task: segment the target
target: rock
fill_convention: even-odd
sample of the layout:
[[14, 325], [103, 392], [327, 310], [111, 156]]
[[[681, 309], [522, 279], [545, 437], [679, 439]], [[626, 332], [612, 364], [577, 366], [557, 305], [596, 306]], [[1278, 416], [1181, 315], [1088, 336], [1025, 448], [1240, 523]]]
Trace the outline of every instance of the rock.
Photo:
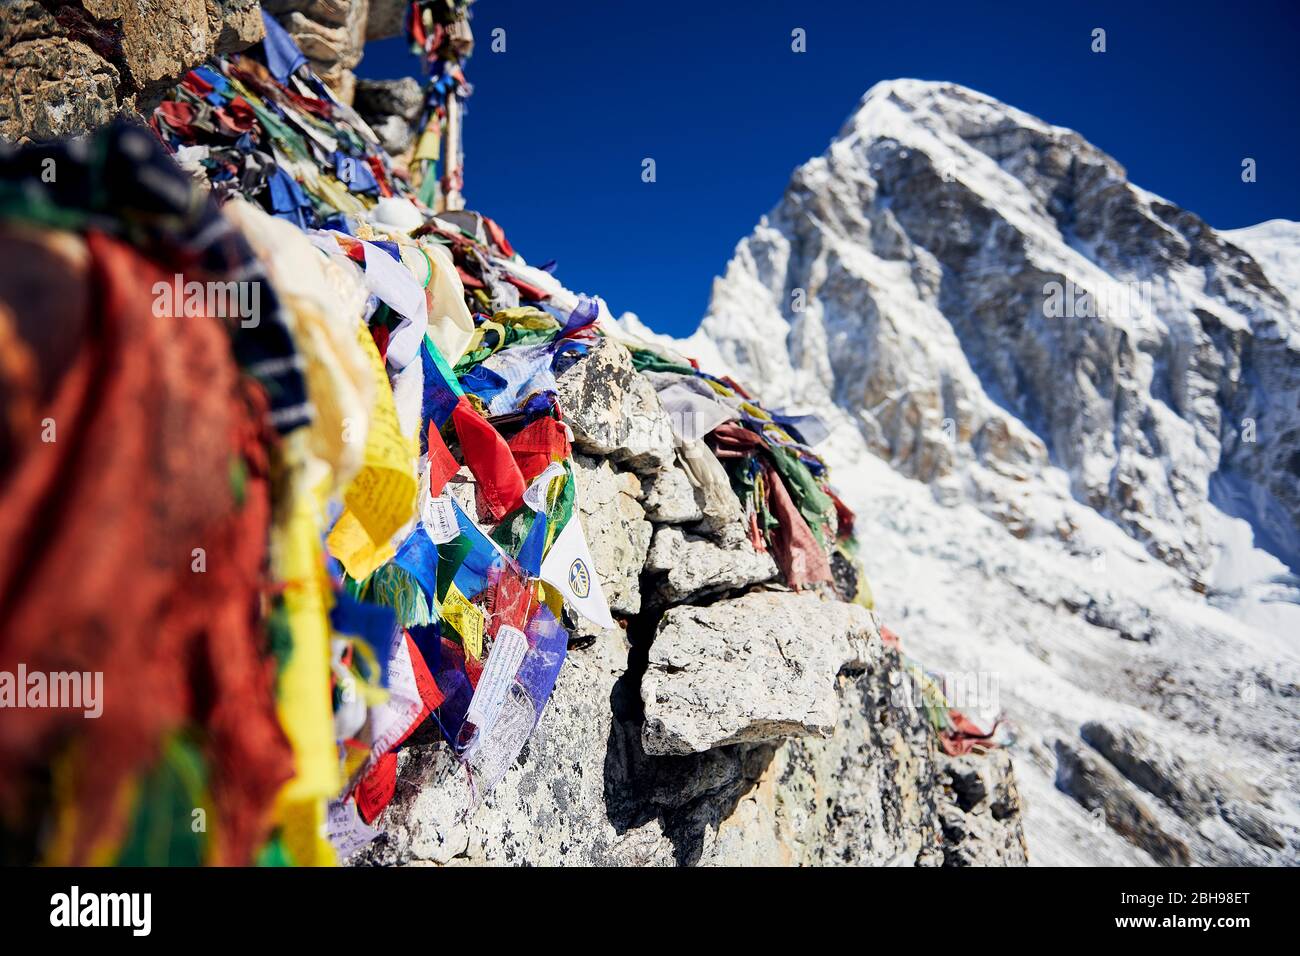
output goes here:
[[1056, 744], [1058, 788], [1089, 810], [1102, 809], [1109, 827], [1146, 852], [1157, 862], [1166, 865], [1188, 865], [1191, 861], [1190, 849], [1182, 839], [1167, 832], [1131, 785], [1099, 757], [1064, 740], [1058, 740]]
[[704, 518], [704, 513], [697, 498], [695, 489], [684, 471], [680, 467], [673, 465], [653, 475], [642, 478], [643, 501], [648, 519], [656, 523], [678, 524], [695, 522]]
[[757, 552], [747, 539], [742, 539], [735, 548], [726, 549], [703, 538], [688, 534], [673, 525], [656, 528], [644, 569], [656, 582], [655, 599], [662, 604], [677, 603], [687, 599], [742, 588], [772, 580], [778, 574], [775, 562], [770, 554]]
[[424, 97], [420, 84], [412, 77], [390, 80], [357, 79], [352, 104], [361, 117], [367, 122], [378, 137], [382, 146], [394, 157], [401, 156], [414, 142], [416, 132], [414, 126], [418, 121], [422, 109]]
[[1263, 847], [1277, 850], [1286, 849], [1286, 841], [1259, 805], [1265, 801], [1265, 796], [1228, 774], [1163, 751], [1155, 742], [1135, 728], [1089, 722], [1080, 729], [1083, 739], [1109, 760], [1125, 777], [1157, 797], [1181, 818], [1194, 825], [1219, 816], [1242, 838]]
[[404, 0], [369, 0], [365, 38], [367, 42], [403, 35], [404, 19], [410, 4]]
[[881, 654], [879, 635], [868, 611], [859, 607], [792, 593], [758, 592], [704, 607], [682, 606], [669, 609], [662, 618], [649, 653], [649, 664], [640, 689], [645, 711], [643, 746], [648, 754], [694, 754], [730, 744], [759, 742], [806, 735], [829, 736], [837, 722], [838, 700], [835, 678], [845, 668], [861, 670]]
[[1150, 619], [1150, 611], [1137, 605], [1099, 601], [1095, 598], [1090, 598], [1088, 603], [1082, 610], [1084, 619], [1095, 626], [1116, 631], [1122, 639], [1145, 643], [1150, 643], [1156, 635], [1155, 629]]
[[383, 80], [361, 79], [357, 81], [353, 106], [364, 119], [396, 116], [410, 124], [418, 120], [423, 105], [424, 95], [421, 86], [413, 77], [404, 77], [399, 79]]
[[398, 116], [386, 116], [377, 121], [369, 123], [379, 140], [382, 147], [394, 156], [402, 154], [414, 142], [414, 132], [410, 126]]
[[641, 609], [640, 576], [651, 542], [652, 526], [645, 518], [645, 512], [638, 500], [640, 485], [635, 475], [617, 470], [607, 461], [575, 455], [573, 468], [577, 487], [577, 509], [606, 598], [613, 612], [627, 615], [638, 614]]
[[983, 756], [938, 757], [938, 769], [947, 779], [938, 804], [944, 838], [943, 852], [945, 865], [960, 866], [1023, 865], [1028, 862], [1027, 848], [1019, 821], [1021, 805], [1011, 769], [1011, 757], [1006, 751], [994, 750]]
[[963, 812], [968, 812], [985, 801], [989, 794], [989, 786], [986, 779], [987, 763], [981, 760], [973, 760], [966, 756], [949, 758], [944, 768], [958, 805]]
[[1217, 811], [1216, 788], [1210, 781], [1204, 779], [1179, 756], [1164, 752], [1147, 736], [1135, 728], [1091, 722], [1081, 726], [1082, 739], [1100, 753], [1128, 779], [1164, 802], [1182, 818], [1193, 824]]
[[[629, 659], [629, 645], [616, 636], [570, 654], [551, 700], [525, 752], [472, 817], [463, 819], [472, 793], [463, 772], [440, 744], [416, 743], [402, 751], [397, 795], [377, 825], [388, 832], [349, 862], [354, 864], [673, 865], [931, 865], [960, 862], [1001, 839], [1014, 849], [980, 856], [984, 861], [1012, 865], [1024, 863], [1019, 809], [1004, 817], [992, 815], [999, 795], [1016, 789], [1009, 759], [990, 760], [987, 776], [993, 796], [982, 813], [990, 821], [967, 823], [961, 846], [950, 851], [937, 807], [945, 802], [942, 760], [923, 712], [895, 700], [889, 678], [900, 666], [892, 650], [861, 674], [839, 676], [836, 685], [841, 701], [833, 735], [721, 748], [691, 755], [653, 756], [642, 750], [636, 668]], [[1003, 828], [998, 837], [970, 835], [995, 822]]]
[[585, 355], [558, 377], [557, 393], [567, 421], [574, 430], [576, 448], [587, 453], [607, 456], [641, 474], [651, 474], [667, 468], [674, 460], [674, 441], [669, 420], [651, 384], [636, 372], [626, 349], [607, 338], [600, 338]]
[[26, 136], [39, 141], [82, 133], [105, 124], [123, 110], [146, 111], [190, 69], [214, 55], [242, 50], [262, 37], [263, 29], [257, 0], [83, 0], [55, 5], [32, 0], [9, 0], [0, 7], [0, 75], [7, 79], [4, 95], [0, 95], [0, 137], [14, 141]]
[[295, 41], [317, 74], [344, 103], [352, 103], [356, 80], [351, 70], [361, 61], [366, 38], [369, 0], [262, 0], [263, 7], [277, 19]]
[[1225, 802], [1221, 810], [1222, 818], [1243, 838], [1264, 847], [1280, 850], [1286, 848], [1287, 842], [1280, 832], [1273, 826], [1258, 808], [1240, 801], [1232, 800]]

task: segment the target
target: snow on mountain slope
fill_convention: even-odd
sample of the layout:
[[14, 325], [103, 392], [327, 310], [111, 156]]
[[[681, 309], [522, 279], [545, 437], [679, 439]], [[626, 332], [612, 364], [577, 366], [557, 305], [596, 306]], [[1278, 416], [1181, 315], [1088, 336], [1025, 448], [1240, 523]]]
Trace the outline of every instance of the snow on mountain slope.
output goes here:
[[827, 445], [838, 485], [859, 512], [863, 557], [883, 614], [928, 667], [995, 678], [1000, 703], [1020, 728], [1014, 753], [1031, 802], [1027, 823], [1031, 854], [1040, 862], [1262, 862], [1300, 859], [1300, 754], [1294, 736], [1300, 697], [1300, 585], [1290, 569], [1300, 567], [1300, 271], [1296, 224], [1280, 222], [1219, 234], [1194, 215], [1128, 183], [1122, 166], [1078, 136], [957, 85], [901, 80], [874, 86], [826, 152], [797, 169], [781, 203], [738, 245], [699, 331], [678, 348], [719, 362], [759, 388], [766, 403], [820, 409], [836, 426]]
[[[1221, 236], [1249, 253], [1261, 267], [1271, 283], [1286, 295], [1292, 306], [1300, 302], [1300, 222], [1278, 219], [1240, 229], [1219, 231]], [[1292, 319], [1297, 317], [1293, 308]], [[1292, 330], [1298, 329], [1293, 321]]]

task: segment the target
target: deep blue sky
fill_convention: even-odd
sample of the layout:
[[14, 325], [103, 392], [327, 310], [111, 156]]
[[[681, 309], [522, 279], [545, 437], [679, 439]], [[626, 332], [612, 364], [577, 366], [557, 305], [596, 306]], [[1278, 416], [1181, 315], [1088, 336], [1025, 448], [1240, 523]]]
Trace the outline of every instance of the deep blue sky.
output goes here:
[[[1276, 217], [1300, 219], [1300, 70], [1296, 69], [1300, 4], [1292, 0], [1219, 2], [954, 2], [876, 3], [865, 0], [721, 0], [670, 4], [612, 0], [479, 0], [473, 9], [477, 50], [466, 71], [475, 88], [466, 129], [466, 194], [471, 206], [497, 219], [529, 262], [558, 258], [557, 276], [572, 289], [604, 295], [614, 313], [633, 310], [658, 330], [683, 335], [693, 330], [705, 311], [712, 277], [723, 270], [736, 242], [778, 201], [794, 167], [822, 151], [868, 87], [882, 79], [910, 77], [960, 82], [1057, 124], [1072, 127], [1125, 164], [1132, 181], [1195, 211], [1216, 227], [1232, 228]], [[416, 62], [399, 39], [369, 45], [359, 74], [392, 78], [418, 72]], [[1258, 161], [1258, 182], [1242, 184], [1239, 163], [1247, 155]], [[1090, 53], [1092, 28], [1107, 29], [1107, 53]], [[791, 53], [791, 30], [807, 30], [807, 53]], [[656, 159], [657, 183], [641, 182], [641, 161]], [[492, 30], [506, 29], [506, 52], [490, 52]]]

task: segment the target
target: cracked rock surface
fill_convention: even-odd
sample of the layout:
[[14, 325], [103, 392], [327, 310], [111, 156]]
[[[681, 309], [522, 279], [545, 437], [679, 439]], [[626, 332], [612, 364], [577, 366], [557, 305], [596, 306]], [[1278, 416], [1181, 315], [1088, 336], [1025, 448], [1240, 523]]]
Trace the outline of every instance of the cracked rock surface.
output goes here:
[[693, 754], [729, 744], [762, 742], [797, 736], [829, 736], [835, 727], [839, 703], [835, 678], [844, 669], [861, 670], [880, 655], [880, 637], [868, 611], [860, 607], [792, 593], [757, 592], [706, 607], [680, 606], [665, 612], [649, 654], [649, 664], [640, 689], [645, 711], [643, 746], [648, 754]]

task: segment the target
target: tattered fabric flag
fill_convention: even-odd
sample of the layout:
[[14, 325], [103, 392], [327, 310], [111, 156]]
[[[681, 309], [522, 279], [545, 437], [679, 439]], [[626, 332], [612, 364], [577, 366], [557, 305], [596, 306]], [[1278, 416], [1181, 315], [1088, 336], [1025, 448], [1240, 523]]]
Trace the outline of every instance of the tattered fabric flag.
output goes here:
[[482, 647], [485, 621], [483, 613], [479, 608], [469, 602], [453, 582], [448, 587], [442, 606], [442, 617], [445, 623], [461, 637], [462, 645], [467, 656], [479, 660], [482, 656]]
[[503, 624], [499, 629], [473, 694], [458, 740], [459, 749], [470, 751], [491, 731], [504, 706], [515, 677], [529, 647], [527, 638], [521, 630]]
[[559, 337], [566, 337], [595, 323], [599, 316], [600, 303], [598, 299], [583, 295], [579, 297], [578, 305], [574, 308], [561, 332]]
[[268, 68], [279, 83], [287, 83], [290, 75], [307, 62], [307, 58], [301, 51], [285, 28], [266, 10], [261, 10], [264, 28], [263, 48]]
[[399, 328], [401, 334], [409, 338], [396, 364], [400, 369], [414, 359], [423, 339], [428, 325], [427, 302], [422, 288], [400, 259], [400, 254], [391, 243], [365, 241], [361, 243], [364, 256], [364, 277], [366, 288], [405, 320]]
[[462, 397], [453, 411], [452, 416], [460, 443], [464, 459], [477, 481], [479, 494], [493, 518], [498, 521], [521, 504], [525, 486], [523, 477], [504, 439], [494, 427], [473, 409], [466, 398]]
[[428, 422], [427, 439], [428, 473], [430, 496], [435, 498], [442, 494], [448, 480], [459, 471], [460, 466], [451, 453], [442, 437], [436, 422]]
[[526, 630], [528, 646], [499, 712], [488, 732], [480, 733], [469, 755], [476, 789], [476, 802], [492, 790], [519, 755], [537, 723], [551, 694], [567, 654], [568, 634], [544, 605], [533, 616]]
[[764, 460], [762, 467], [766, 479], [768, 508], [778, 521], [771, 531], [772, 545], [787, 584], [798, 591], [812, 583], [833, 582], [829, 559], [792, 499], [776, 469]]
[[[453, 500], [452, 504], [460, 532], [459, 536], [451, 542], [440, 546], [440, 558], [444, 563], [439, 567], [448, 567], [452, 581], [467, 598], [474, 598], [487, 588], [493, 570], [500, 567], [506, 559], [504, 554]], [[444, 576], [440, 572], [439, 581], [441, 586]]]
[[[370, 759], [373, 764], [408, 737], [430, 711], [442, 705], [443, 695], [429, 673], [417, 651], [413, 654], [413, 645], [409, 637], [403, 634], [396, 644], [386, 670], [389, 693], [389, 699], [372, 712], [372, 735]], [[419, 674], [415, 661], [419, 660]]]
[[507, 443], [525, 481], [531, 482], [546, 470], [551, 464], [568, 459], [571, 455], [569, 432], [563, 423], [549, 416], [543, 416], [526, 425]]
[[522, 569], [533, 577], [539, 577], [544, 555], [548, 529], [547, 517], [544, 511], [538, 511], [534, 513], [531, 527], [521, 546], [516, 559]]
[[396, 785], [397, 755], [395, 751], [390, 751], [381, 757], [360, 780], [355, 788], [356, 806], [363, 821], [368, 824], [372, 823], [387, 806], [395, 793]]
[[553, 344], [548, 341], [543, 343], [500, 349], [485, 359], [482, 366], [503, 379], [506, 384], [492, 398], [489, 404], [489, 412], [494, 415], [501, 415], [516, 410], [531, 393], [556, 389], [556, 381], [551, 369], [555, 351]]
[[437, 586], [438, 551], [427, 531], [420, 523], [416, 526], [397, 550], [395, 563], [404, 569], [416, 580], [430, 604], [436, 600]]
[[335, 594], [335, 604], [329, 613], [331, 626], [336, 633], [361, 637], [372, 648], [384, 676], [388, 677], [390, 659], [399, 630], [397, 618], [391, 607], [356, 600], [345, 592]]
[[422, 420], [432, 422], [439, 430], [447, 423], [464, 393], [454, 373], [435, 344], [426, 336], [421, 351], [424, 372]]
[[601, 628], [612, 628], [614, 624], [596, 572], [579, 516], [575, 515], [568, 520], [555, 539], [540, 570], [540, 578], [557, 589], [574, 609]]
[[428, 305], [428, 337], [451, 364], [455, 364], [465, 352], [474, 334], [474, 323], [465, 302], [464, 288], [458, 274], [450, 251], [438, 244], [424, 243], [419, 248], [429, 271], [424, 290]]

